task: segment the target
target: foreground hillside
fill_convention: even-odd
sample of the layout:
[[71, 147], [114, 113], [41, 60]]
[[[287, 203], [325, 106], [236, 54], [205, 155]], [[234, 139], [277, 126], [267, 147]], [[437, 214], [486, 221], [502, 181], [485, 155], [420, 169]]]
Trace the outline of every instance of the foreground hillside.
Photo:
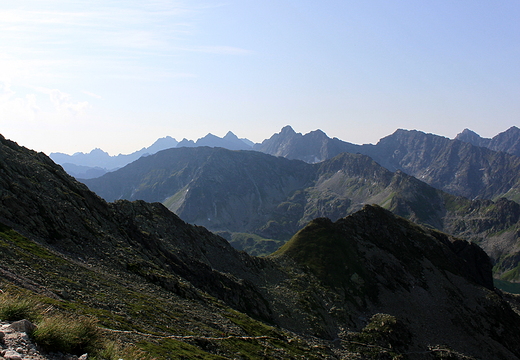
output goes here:
[[425, 229], [376, 206], [365, 206], [359, 211], [335, 222], [322, 218], [311, 221], [276, 253], [266, 258], [255, 258], [236, 251], [223, 239], [200, 227], [188, 225], [160, 204], [120, 201], [109, 204], [67, 175], [45, 155], [19, 147], [16, 143], [0, 138], [0, 272], [0, 286], [7, 291], [33, 297], [51, 306], [47, 311], [94, 315], [108, 334], [127, 346], [134, 345], [145, 356], [157, 358], [328, 359], [395, 358], [425, 359], [446, 358], [464, 359], [471, 358], [520, 359], [520, 317], [506, 300], [514, 303], [515, 298], [493, 288], [489, 258], [479, 247], [436, 231]]
[[119, 199], [152, 201], [161, 202], [187, 222], [204, 226], [210, 230], [220, 232], [238, 248], [254, 253], [271, 253], [315, 217], [326, 217], [336, 220], [361, 209], [364, 204], [377, 204], [415, 222], [477, 242], [489, 253], [495, 266], [495, 277], [510, 281], [520, 281], [519, 263], [520, 257], [520, 204], [504, 199], [495, 202], [488, 200], [470, 200], [445, 193], [401, 171], [391, 172], [364, 155], [343, 153], [315, 165], [252, 151], [234, 151], [218, 148], [193, 148], [171, 149], [143, 158], [119, 170], [84, 182], [94, 191], [108, 201]]

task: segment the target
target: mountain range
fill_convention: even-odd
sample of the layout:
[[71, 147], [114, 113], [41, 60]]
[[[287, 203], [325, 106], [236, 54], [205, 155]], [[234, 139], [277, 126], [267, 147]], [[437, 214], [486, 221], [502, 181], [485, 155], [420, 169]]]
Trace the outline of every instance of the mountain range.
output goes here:
[[366, 155], [342, 153], [329, 160], [313, 164], [269, 155], [253, 151], [232, 151], [221, 148], [198, 147], [169, 149], [141, 159], [121, 169], [95, 179], [84, 180], [90, 189], [108, 201], [121, 199], [160, 202], [187, 222], [203, 226], [224, 236], [237, 248], [261, 255], [254, 245], [265, 247], [265, 243], [254, 241], [248, 248], [233, 241], [234, 235], [247, 233], [274, 240], [263, 254], [273, 251], [314, 218], [325, 217], [335, 220], [359, 210], [366, 204], [377, 204], [412, 221], [474, 241], [482, 246], [493, 259], [496, 277], [519, 282], [520, 240], [518, 236], [520, 229], [520, 204], [503, 198], [494, 202], [490, 200], [471, 200], [439, 190], [401, 171], [390, 172]]
[[76, 153], [72, 155], [68, 155], [63, 153], [50, 153], [51, 159], [62, 166], [71, 175], [77, 178], [88, 179], [98, 177], [108, 172], [113, 171], [126, 165], [134, 161], [143, 156], [150, 155], [162, 150], [177, 147], [193, 147], [200, 146], [221, 147], [236, 150], [246, 150], [252, 148], [253, 143], [247, 139], [240, 139], [230, 131], [222, 138], [218, 137], [212, 134], [208, 134], [204, 137], [199, 139], [195, 142], [191, 140], [184, 139], [180, 142], [169, 136], [159, 139], [150, 146], [137, 151], [130, 154], [111, 156], [106, 152], [100, 149], [95, 149], [88, 153]]
[[[392, 134], [383, 138], [376, 144], [357, 145], [327, 137], [322, 131], [316, 131], [303, 135], [295, 133], [290, 127], [284, 127], [281, 132], [255, 146], [255, 150], [273, 155], [310, 162], [317, 162], [332, 158], [342, 152], [357, 153], [368, 155], [382, 166], [392, 171], [400, 170], [444, 191], [473, 199], [478, 198], [496, 200], [502, 196], [520, 202], [520, 171], [519, 173], [520, 158], [505, 152], [492, 150], [458, 140], [451, 140], [447, 138], [414, 130], [398, 130]], [[502, 140], [512, 143], [516, 141], [520, 142], [520, 131], [514, 127], [495, 137], [497, 145]]]
[[[377, 205], [364, 205], [351, 215], [334, 220], [321, 217], [311, 220], [272, 255], [259, 259], [233, 249], [226, 240], [201, 227], [186, 223], [159, 203], [123, 200], [107, 203], [66, 173], [47, 156], [24, 148], [0, 136], [0, 260], [0, 287], [47, 303], [49, 311], [95, 316], [106, 331], [110, 330], [120, 343], [137, 347], [153, 358], [336, 359], [442, 359], [520, 359], [519, 297], [493, 287], [490, 258], [477, 245], [411, 222]], [[287, 193], [297, 202], [297, 193], [289, 190], [308, 180], [286, 176], [290, 170], [321, 169], [307, 175], [309, 183], [317, 189], [322, 185], [331, 192], [343, 181], [356, 179], [357, 173], [366, 171], [355, 180], [368, 186], [351, 193], [372, 192], [378, 178], [389, 177], [390, 181], [424, 184], [401, 172], [391, 173], [363, 155], [344, 154], [322, 164], [309, 164], [248, 151], [229, 151], [224, 149], [190, 148], [166, 150], [141, 159], [137, 163], [166, 156], [184, 157], [185, 164], [178, 166], [172, 183], [180, 187], [182, 178], [198, 171], [208, 185], [220, 182], [220, 189], [248, 193], [251, 186], [261, 195], [264, 190], [248, 168], [239, 175], [250, 176], [249, 185], [234, 184], [225, 188], [221, 171], [212, 171], [211, 167], [191, 168], [188, 156], [197, 150], [202, 162], [219, 161], [231, 170], [233, 155], [257, 163], [260, 173], [276, 159], [281, 177], [268, 197], [257, 197], [259, 210]]]
[[303, 135], [294, 131], [290, 126], [286, 126], [278, 133], [256, 145], [246, 139], [240, 139], [230, 131], [223, 139], [210, 134], [194, 142], [185, 139], [178, 143], [170, 137], [160, 139], [150, 147], [128, 155], [110, 156], [98, 148], [88, 154], [78, 153], [71, 156], [52, 152], [51, 158], [63, 166], [66, 171], [77, 178], [90, 179], [121, 167], [145, 155], [149, 155], [164, 149], [176, 147], [221, 147], [233, 150], [246, 150], [250, 149], [276, 156], [302, 160], [308, 163], [322, 162], [344, 152], [366, 154], [390, 171], [400, 170], [444, 191], [473, 199], [479, 198], [496, 200], [503, 197], [520, 202], [520, 182], [518, 169], [519, 159], [516, 152], [520, 143], [520, 129], [513, 127], [491, 139], [484, 139], [466, 129], [453, 140], [433, 134], [428, 134], [418, 131], [398, 130], [393, 134], [381, 139], [377, 144], [356, 145], [334, 138], [329, 138], [326, 134], [319, 130]]

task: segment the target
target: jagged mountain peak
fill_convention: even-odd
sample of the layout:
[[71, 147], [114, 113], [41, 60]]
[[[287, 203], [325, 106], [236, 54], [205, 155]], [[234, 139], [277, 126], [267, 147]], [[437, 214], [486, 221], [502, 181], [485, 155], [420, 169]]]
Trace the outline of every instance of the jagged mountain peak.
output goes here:
[[466, 128], [454, 138], [457, 140], [469, 143], [476, 146], [481, 146], [486, 147], [492, 139], [487, 139], [482, 137], [478, 134], [475, 132], [471, 130]]
[[293, 126], [287, 125], [281, 129], [280, 134], [285, 135], [292, 134], [296, 134], [296, 133], [292, 127]]
[[224, 137], [222, 138], [229, 141], [241, 140], [232, 132], [232, 131], [228, 131]]
[[458, 139], [463, 137], [476, 138], [481, 138], [481, 136], [477, 133], [474, 131], [467, 128], [464, 129], [464, 130], [455, 137], [455, 139]]
[[304, 136], [317, 137], [315, 138], [325, 139], [329, 139], [329, 138], [325, 132], [320, 129], [316, 129], [318, 130], [314, 130], [304, 135]]
[[505, 152], [520, 157], [520, 128], [513, 126], [508, 129], [496, 135], [492, 138], [484, 138], [470, 130], [466, 129], [455, 137], [456, 140], [467, 142], [480, 147], [485, 147], [495, 151]]
[[280, 133], [275, 134], [270, 138], [265, 140], [260, 144], [256, 144], [253, 149], [258, 151], [277, 156], [282, 156], [291, 159], [298, 159], [310, 163], [316, 163], [333, 157], [342, 152], [355, 152], [355, 145], [336, 139], [331, 139], [321, 130], [315, 130], [303, 135], [294, 131], [291, 126], [285, 126]]
[[89, 154], [103, 154], [110, 155], [105, 151], [104, 151], [100, 148], [93, 148], [95, 149], [91, 150]]

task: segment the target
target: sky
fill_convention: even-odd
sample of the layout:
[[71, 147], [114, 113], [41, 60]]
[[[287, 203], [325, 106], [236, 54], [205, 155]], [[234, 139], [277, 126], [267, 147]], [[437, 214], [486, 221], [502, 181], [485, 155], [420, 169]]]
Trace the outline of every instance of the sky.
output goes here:
[[129, 153], [150, 145], [158, 138], [168, 136], [195, 140], [209, 133], [222, 137], [229, 131], [258, 143], [289, 125], [302, 134], [321, 128], [328, 136], [354, 143], [374, 143], [399, 128], [419, 130], [452, 138], [466, 127], [486, 138], [520, 124], [520, 0], [485, 1], [477, 0], [362, 0], [218, 0], [212, 1], [124, 0], [0, 0], [0, 134], [26, 147], [49, 154], [53, 152], [75, 153], [100, 148], [112, 154]]

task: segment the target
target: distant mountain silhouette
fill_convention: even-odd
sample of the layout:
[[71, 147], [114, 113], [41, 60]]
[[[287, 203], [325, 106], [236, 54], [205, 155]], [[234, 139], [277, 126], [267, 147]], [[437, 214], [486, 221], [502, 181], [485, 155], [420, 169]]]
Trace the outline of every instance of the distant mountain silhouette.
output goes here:
[[70, 175], [76, 178], [81, 179], [89, 179], [98, 177], [103, 175], [109, 171], [103, 168], [97, 167], [82, 166], [69, 163], [60, 164], [66, 172]]
[[244, 139], [240, 139], [233, 133], [230, 131], [222, 138], [221, 138], [210, 133], [204, 137], [199, 139], [195, 142], [191, 140], [183, 139], [176, 147], [197, 147], [201, 146], [214, 147], [220, 147], [225, 148], [231, 150], [249, 150], [252, 148], [250, 140]]
[[97, 177], [122, 167], [134, 161], [143, 156], [154, 154], [162, 150], [178, 147], [197, 147], [201, 146], [216, 147], [220, 147], [232, 150], [250, 150], [254, 144], [249, 139], [239, 139], [236, 135], [229, 131], [223, 138], [210, 134], [196, 141], [184, 139], [180, 142], [169, 136], [159, 139], [155, 142], [151, 146], [127, 155], [120, 154], [116, 156], [111, 156], [106, 152], [98, 148], [94, 149], [89, 153], [77, 153], [70, 155], [59, 153], [51, 153], [50, 156], [55, 162], [63, 166], [66, 171], [71, 175], [80, 179], [88, 179]]
[[458, 140], [470, 143], [476, 146], [485, 147], [495, 151], [500, 151], [515, 155], [520, 157], [520, 129], [516, 125], [503, 132], [498, 134], [491, 139], [483, 138], [479, 135], [471, 130], [467, 129], [457, 135], [455, 139]]
[[161, 138], [154, 142], [151, 146], [127, 155], [120, 154], [115, 156], [111, 156], [106, 152], [98, 148], [94, 149], [89, 153], [76, 153], [72, 155], [68, 155], [63, 153], [50, 153], [51, 159], [58, 164], [62, 165], [69, 174], [77, 178], [87, 178], [88, 174], [100, 173], [99, 168], [107, 172], [120, 168], [136, 160], [142, 156], [152, 154], [165, 149], [175, 147], [178, 143], [174, 138], [168, 137]]

